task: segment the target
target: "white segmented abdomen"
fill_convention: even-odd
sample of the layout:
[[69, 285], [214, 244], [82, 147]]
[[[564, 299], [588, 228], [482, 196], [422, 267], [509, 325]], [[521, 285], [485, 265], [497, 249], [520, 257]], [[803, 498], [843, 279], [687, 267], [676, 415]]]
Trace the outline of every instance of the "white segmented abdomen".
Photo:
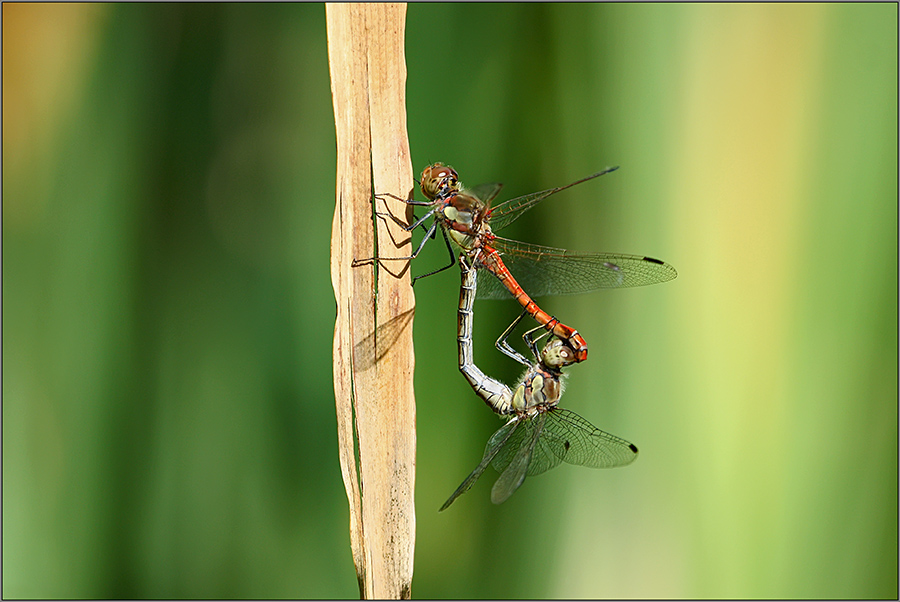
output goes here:
[[513, 392], [509, 387], [500, 381], [490, 377], [483, 373], [474, 363], [472, 335], [473, 329], [473, 313], [472, 308], [474, 304], [477, 271], [474, 266], [467, 269], [463, 266], [458, 315], [458, 333], [459, 369], [477, 394], [498, 414], [505, 415], [513, 412]]

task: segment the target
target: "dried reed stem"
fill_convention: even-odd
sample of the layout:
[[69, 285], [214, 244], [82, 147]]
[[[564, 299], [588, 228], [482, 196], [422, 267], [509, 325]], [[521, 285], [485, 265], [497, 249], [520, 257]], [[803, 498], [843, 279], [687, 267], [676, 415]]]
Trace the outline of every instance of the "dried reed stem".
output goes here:
[[[410, 598], [415, 534], [414, 492], [415, 472], [415, 406], [413, 388], [412, 318], [415, 301], [404, 262], [350, 267], [354, 258], [405, 256], [410, 254], [409, 236], [393, 220], [373, 217], [373, 192], [404, 196], [411, 191], [413, 181], [406, 127], [404, 34], [406, 9], [404, 4], [327, 4], [326, 9], [329, 59], [337, 139], [337, 195], [333, 226], [331, 256], [332, 280], [337, 303], [334, 345], [334, 379], [341, 467], [350, 506], [350, 540], [362, 598]], [[407, 213], [403, 202], [375, 200], [375, 209], [402, 217]]]

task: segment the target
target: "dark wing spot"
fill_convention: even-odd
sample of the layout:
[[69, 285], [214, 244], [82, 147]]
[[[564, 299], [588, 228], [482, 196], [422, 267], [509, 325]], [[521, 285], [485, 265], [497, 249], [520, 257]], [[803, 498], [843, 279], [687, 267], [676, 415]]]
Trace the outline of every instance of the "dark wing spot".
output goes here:
[[664, 262], [660, 260], [650, 257], [644, 257], [643, 260], [662, 265], [664, 264]]
[[633, 444], [629, 444], [630, 449], [635, 453], [638, 453], [638, 448]]
[[570, 448], [570, 443], [567, 439], [564, 443], [564, 446], [567, 452]]

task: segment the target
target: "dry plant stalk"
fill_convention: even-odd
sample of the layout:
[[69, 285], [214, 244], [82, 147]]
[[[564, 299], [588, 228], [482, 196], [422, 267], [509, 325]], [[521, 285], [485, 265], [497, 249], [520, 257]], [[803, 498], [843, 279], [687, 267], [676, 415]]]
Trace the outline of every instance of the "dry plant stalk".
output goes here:
[[[415, 534], [414, 492], [415, 472], [415, 409], [413, 386], [412, 318], [415, 301], [404, 261], [350, 267], [354, 258], [408, 256], [411, 252], [410, 237], [394, 220], [378, 217], [373, 221], [372, 191], [405, 196], [411, 192], [413, 180], [406, 125], [404, 36], [406, 7], [402, 4], [327, 4], [326, 9], [329, 60], [337, 138], [337, 194], [332, 236], [331, 271], [337, 306], [334, 345], [334, 381], [342, 475], [349, 500], [351, 546], [362, 598], [410, 598]], [[403, 202], [376, 200], [375, 209], [403, 218], [408, 212]]]

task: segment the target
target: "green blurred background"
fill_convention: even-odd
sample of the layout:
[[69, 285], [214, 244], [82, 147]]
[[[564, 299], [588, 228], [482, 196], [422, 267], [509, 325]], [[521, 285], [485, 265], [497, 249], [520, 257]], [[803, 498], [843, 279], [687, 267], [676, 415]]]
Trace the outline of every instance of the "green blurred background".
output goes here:
[[[488, 437], [500, 425], [457, 373], [455, 331], [458, 277], [451, 271], [418, 283], [415, 325], [418, 411], [416, 597], [504, 598], [515, 597], [897, 597], [897, 344], [897, 4], [624, 5], [414, 5], [407, 10], [408, 125], [416, 173], [435, 160], [453, 164], [466, 182], [505, 181], [503, 198], [566, 183], [611, 164], [621, 170], [547, 201], [503, 234], [573, 249], [648, 254], [673, 263], [680, 277], [666, 285], [544, 300], [548, 309], [579, 329], [592, 346], [590, 362], [574, 367], [563, 405], [640, 446], [641, 457], [626, 469], [598, 471], [566, 466], [531, 479], [502, 507], [489, 503], [493, 471], [443, 514], [436, 510], [478, 461]], [[335, 179], [335, 147], [323, 5], [3, 4], [3, 596], [19, 598], [355, 597], [358, 592], [349, 548], [348, 509], [339, 470], [331, 366], [334, 302], [328, 270]], [[492, 350], [492, 340], [518, 312], [513, 301], [476, 304], [476, 360], [490, 374], [513, 381], [519, 368]], [[415, 274], [440, 266], [446, 251], [435, 243], [412, 266]]]

